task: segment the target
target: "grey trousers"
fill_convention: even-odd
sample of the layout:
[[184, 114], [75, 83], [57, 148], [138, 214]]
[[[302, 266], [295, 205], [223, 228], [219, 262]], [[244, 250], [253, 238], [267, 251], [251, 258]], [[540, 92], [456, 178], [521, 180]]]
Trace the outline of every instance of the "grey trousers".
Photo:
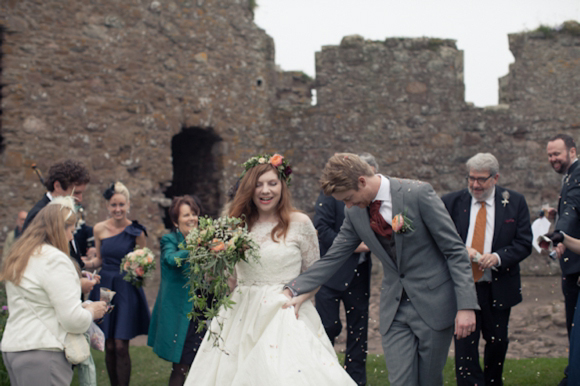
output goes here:
[[31, 351], [11, 352], [2, 352], [2, 356], [10, 377], [11, 386], [67, 386], [71, 384], [73, 376], [73, 372], [71, 364], [67, 360], [63, 351], [58, 352], [54, 351], [30, 350]]
[[421, 318], [409, 299], [404, 297], [400, 304], [392, 324], [388, 331], [382, 338], [382, 343], [384, 351], [389, 381], [392, 386], [438, 386], [443, 385], [443, 369], [447, 359], [448, 353], [454, 330], [453, 326], [440, 332], [430, 329]]

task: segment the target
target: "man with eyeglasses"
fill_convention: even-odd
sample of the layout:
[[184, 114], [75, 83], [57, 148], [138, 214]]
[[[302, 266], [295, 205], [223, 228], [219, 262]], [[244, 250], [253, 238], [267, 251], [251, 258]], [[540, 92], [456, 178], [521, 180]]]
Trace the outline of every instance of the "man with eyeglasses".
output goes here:
[[[496, 185], [499, 178], [499, 163], [491, 153], [478, 153], [467, 161], [467, 189], [447, 194], [442, 199], [466, 247], [472, 262], [472, 268], [479, 303], [481, 310], [476, 311], [476, 330], [464, 340], [455, 340], [455, 356], [457, 385], [502, 385], [502, 371], [508, 347], [508, 325], [511, 308], [522, 301], [519, 263], [532, 253], [532, 236], [528, 206], [523, 195]], [[486, 341], [484, 355], [484, 370], [480, 367], [478, 347], [480, 333]]]
[[[561, 231], [574, 238], [580, 238], [580, 169], [578, 163], [575, 141], [571, 136], [564, 134], [558, 134], [550, 139], [547, 145], [547, 152], [550, 164], [557, 173], [562, 175], [562, 186], [557, 210], [551, 209], [550, 215], [558, 214], [555, 230]], [[562, 272], [562, 290], [565, 300], [566, 321], [568, 337], [570, 337], [575, 311], [580, 289], [579, 285], [580, 275], [580, 255], [568, 251], [561, 242], [556, 248]], [[565, 376], [559, 385], [567, 385], [567, 378], [568, 368], [566, 368]]]

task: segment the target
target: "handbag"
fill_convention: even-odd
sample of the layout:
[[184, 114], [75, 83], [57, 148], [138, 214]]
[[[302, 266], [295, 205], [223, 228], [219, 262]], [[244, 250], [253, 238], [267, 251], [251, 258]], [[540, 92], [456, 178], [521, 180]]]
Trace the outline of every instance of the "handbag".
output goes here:
[[85, 334], [71, 333], [67, 333], [63, 343], [48, 327], [30, 304], [18, 286], [15, 287], [22, 297], [29, 308], [36, 316], [46, 328], [63, 346], [66, 359], [72, 364], [75, 365], [87, 360], [91, 355], [89, 344]]
[[72, 364], [78, 364], [85, 361], [91, 356], [89, 344], [87, 339], [84, 334], [67, 333], [63, 344], [64, 346], [64, 352], [67, 360]]

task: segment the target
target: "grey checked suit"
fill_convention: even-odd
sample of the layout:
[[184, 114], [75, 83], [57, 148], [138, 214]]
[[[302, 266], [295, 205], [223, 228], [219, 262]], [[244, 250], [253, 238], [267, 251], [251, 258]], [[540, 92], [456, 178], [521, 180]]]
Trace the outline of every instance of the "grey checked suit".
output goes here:
[[[451, 338], [457, 311], [463, 309], [479, 309], [467, 252], [446, 209], [429, 184], [419, 181], [388, 178], [390, 182], [393, 215], [404, 213], [413, 223], [414, 231], [395, 234], [396, 264], [385, 251], [375, 234], [370, 227], [368, 209], [352, 207], [346, 210], [344, 223], [332, 246], [324, 257], [315, 263], [312, 267], [288, 285], [299, 294], [311, 291], [327, 281], [351, 255], [362, 240], [382, 263], [384, 274], [382, 285], [380, 309], [380, 333], [387, 336], [397, 316], [402, 298], [405, 293], [424, 328], [433, 332], [452, 331], [445, 340], [447, 347], [436, 347], [422, 352], [419, 356], [440, 355], [445, 351], [444, 358], [437, 358], [438, 364], [426, 373], [420, 368], [425, 358], [420, 359], [417, 377], [404, 378], [399, 368], [408, 370], [401, 348], [397, 347], [397, 352], [389, 352], [390, 341], [383, 339], [383, 343], [391, 384], [413, 381], [421, 385], [441, 384], [442, 372]], [[419, 349], [430, 346], [428, 342], [419, 342]], [[437, 345], [441, 346], [441, 338], [436, 338]], [[396, 375], [395, 383], [391, 379], [391, 373]], [[417, 347], [410, 347], [409, 350], [417, 351]]]

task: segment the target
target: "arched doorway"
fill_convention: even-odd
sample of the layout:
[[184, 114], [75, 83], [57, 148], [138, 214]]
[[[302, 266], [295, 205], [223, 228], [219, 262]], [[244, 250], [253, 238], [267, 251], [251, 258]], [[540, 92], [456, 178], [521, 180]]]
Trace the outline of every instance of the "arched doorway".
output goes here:
[[[203, 208], [202, 214], [206, 214], [212, 217], [216, 217], [220, 209], [220, 199], [219, 184], [222, 166], [219, 162], [217, 145], [223, 140], [210, 128], [190, 127], [192, 128], [183, 128], [181, 132], [173, 137], [171, 146], [172, 150], [173, 176], [172, 185], [164, 192], [167, 198], [188, 194], [197, 196], [201, 201]], [[165, 223], [167, 229], [172, 228], [169, 218], [166, 214]]]

